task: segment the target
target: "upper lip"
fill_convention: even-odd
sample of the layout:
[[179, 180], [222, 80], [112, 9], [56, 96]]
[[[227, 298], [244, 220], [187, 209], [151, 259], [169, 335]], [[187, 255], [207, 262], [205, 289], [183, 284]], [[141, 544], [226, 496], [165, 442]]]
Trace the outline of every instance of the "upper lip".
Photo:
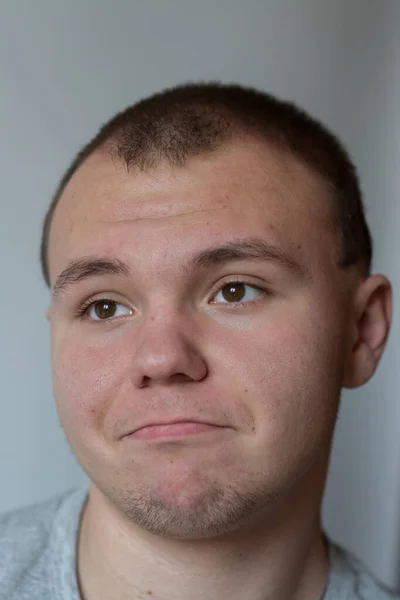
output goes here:
[[225, 426], [224, 425], [211, 421], [196, 418], [188, 417], [184, 418], [180, 417], [166, 420], [159, 419], [161, 420], [148, 421], [138, 426], [133, 430], [128, 433], [128, 435], [135, 433], [137, 431], [146, 427], [157, 426], [168, 425], [191, 422], [210, 425], [222, 427], [220, 426]]

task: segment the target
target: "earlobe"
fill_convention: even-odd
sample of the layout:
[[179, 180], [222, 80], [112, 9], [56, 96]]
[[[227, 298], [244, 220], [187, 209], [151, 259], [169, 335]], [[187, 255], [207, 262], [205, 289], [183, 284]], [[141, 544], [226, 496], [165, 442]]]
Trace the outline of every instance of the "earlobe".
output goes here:
[[379, 363], [386, 344], [390, 328], [392, 316], [392, 290], [391, 285], [387, 278], [382, 275], [375, 275], [364, 281], [357, 294], [354, 315], [353, 329], [355, 333], [352, 338], [351, 345], [347, 359], [342, 386], [346, 388], [357, 388], [366, 383], [373, 375]]
[[49, 322], [51, 321], [51, 307], [48, 307], [46, 311], [46, 317]]

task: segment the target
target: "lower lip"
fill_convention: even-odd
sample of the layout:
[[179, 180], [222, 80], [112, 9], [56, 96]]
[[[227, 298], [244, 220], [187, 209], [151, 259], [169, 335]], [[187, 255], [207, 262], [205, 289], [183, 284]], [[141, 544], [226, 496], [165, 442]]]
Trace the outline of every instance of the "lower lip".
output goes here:
[[187, 436], [197, 435], [207, 433], [214, 432], [223, 428], [221, 427], [201, 423], [189, 422], [178, 423], [165, 425], [158, 425], [145, 427], [133, 433], [131, 437], [142, 440], [152, 440], [162, 438], [167, 438]]

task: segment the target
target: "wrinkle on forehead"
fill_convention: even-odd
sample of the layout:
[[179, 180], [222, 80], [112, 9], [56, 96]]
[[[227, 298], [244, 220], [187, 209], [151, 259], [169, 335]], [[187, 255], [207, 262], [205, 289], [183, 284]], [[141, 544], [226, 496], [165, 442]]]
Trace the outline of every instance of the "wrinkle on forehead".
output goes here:
[[171, 213], [170, 209], [165, 209], [166, 214], [158, 215], [150, 215], [125, 218], [103, 220], [99, 219], [97, 222], [101, 224], [120, 223], [126, 223], [140, 221], [145, 221], [175, 219], [175, 218], [191, 216], [195, 214], [202, 214], [211, 212], [214, 213], [218, 211], [222, 211], [227, 210], [227, 206], [221, 207], [210, 207], [201, 209], [197, 209], [189, 210], [183, 212], [179, 212], [172, 214]]

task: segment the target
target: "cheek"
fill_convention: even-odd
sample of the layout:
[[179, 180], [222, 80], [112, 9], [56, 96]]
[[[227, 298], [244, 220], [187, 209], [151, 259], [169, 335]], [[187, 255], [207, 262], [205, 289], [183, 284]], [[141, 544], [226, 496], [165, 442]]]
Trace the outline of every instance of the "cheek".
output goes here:
[[115, 346], [111, 348], [84, 344], [81, 339], [64, 338], [61, 342], [54, 342], [52, 351], [53, 373], [53, 386], [58, 412], [63, 423], [67, 426], [70, 421], [77, 429], [83, 429], [102, 417], [103, 413], [119, 387], [119, 383], [126, 368], [121, 358], [127, 354], [122, 352]]
[[254, 332], [250, 337], [243, 336], [241, 348], [237, 343], [232, 345], [230, 372], [224, 375], [230, 390], [237, 403], [244, 403], [254, 422], [253, 435], [243, 437], [243, 442], [257, 469], [266, 469], [270, 478], [280, 480], [284, 471], [289, 478], [297, 472], [304, 472], [325, 446], [327, 440], [331, 438], [337, 412], [337, 405], [340, 394], [338, 349], [340, 345], [335, 343], [333, 332], [314, 324], [312, 329], [306, 326], [307, 321], [285, 321]]
[[302, 428], [310, 429], [320, 422], [322, 428], [330, 422], [335, 410], [335, 400], [340, 392], [341, 370], [341, 345], [336, 333], [327, 325], [318, 324], [318, 320], [303, 314], [303, 318], [278, 320], [273, 323], [251, 332], [242, 332], [240, 343], [231, 340], [229, 346], [231, 350], [230, 355], [228, 380], [231, 388], [236, 381], [236, 397], [245, 401], [253, 413], [256, 426], [259, 430], [268, 430], [268, 436], [281, 436], [290, 430], [293, 435]]

